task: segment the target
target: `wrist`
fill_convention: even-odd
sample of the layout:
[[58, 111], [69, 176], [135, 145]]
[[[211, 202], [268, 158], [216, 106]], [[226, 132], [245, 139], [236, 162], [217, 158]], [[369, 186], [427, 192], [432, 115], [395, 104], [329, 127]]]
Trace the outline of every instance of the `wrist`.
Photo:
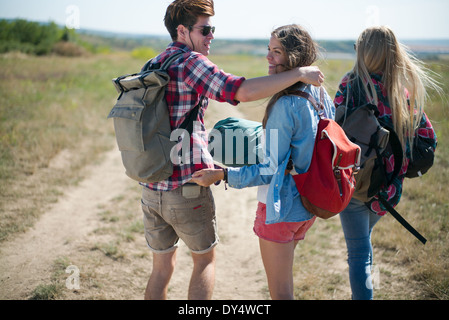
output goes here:
[[303, 67], [299, 67], [298, 69], [297, 67], [297, 79], [301, 82], [306, 82], [304, 81], [308, 78], [306, 78], [306, 74], [304, 69]]
[[221, 176], [222, 176], [221, 180], [222, 180], [226, 183], [228, 183], [228, 169], [226, 168], [222, 168], [222, 171]]

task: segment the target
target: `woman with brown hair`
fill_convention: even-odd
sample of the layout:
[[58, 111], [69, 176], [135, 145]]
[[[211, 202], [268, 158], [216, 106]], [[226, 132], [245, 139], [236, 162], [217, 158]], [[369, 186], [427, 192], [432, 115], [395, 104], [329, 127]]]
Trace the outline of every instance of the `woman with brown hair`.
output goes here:
[[[269, 286], [272, 299], [293, 299], [293, 272], [294, 251], [298, 241], [303, 240], [307, 231], [314, 223], [315, 217], [303, 207], [292, 175], [285, 173], [290, 157], [296, 173], [303, 173], [307, 171], [311, 161], [319, 117], [313, 106], [305, 99], [297, 96], [292, 93], [301, 89], [320, 101], [320, 89], [299, 82], [274, 95], [268, 104], [263, 121], [265, 132], [264, 163], [240, 168], [230, 168], [223, 170], [208, 169], [196, 172], [193, 176], [193, 181], [205, 187], [223, 178], [231, 187], [239, 189], [246, 187], [259, 186], [258, 193], [259, 202], [254, 225], [254, 231], [259, 238], [260, 248]], [[293, 24], [278, 28], [272, 32], [268, 48], [267, 60], [269, 65], [269, 75], [278, 75], [298, 67], [311, 65], [316, 61], [318, 54], [317, 46], [307, 31], [298, 25]], [[325, 114], [329, 119], [334, 117], [335, 109], [330, 97], [326, 94], [323, 103], [325, 107]]]

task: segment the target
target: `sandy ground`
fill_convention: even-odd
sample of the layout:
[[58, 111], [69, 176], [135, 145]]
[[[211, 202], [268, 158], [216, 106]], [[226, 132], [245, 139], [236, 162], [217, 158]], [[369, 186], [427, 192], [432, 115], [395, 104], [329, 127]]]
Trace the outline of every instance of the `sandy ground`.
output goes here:
[[[118, 152], [114, 150], [106, 155], [105, 159], [101, 164], [91, 168], [92, 175], [70, 190], [45, 214], [31, 230], [2, 245], [0, 259], [0, 280], [1, 286], [0, 299], [25, 299], [36, 286], [50, 280], [54, 261], [62, 256], [69, 257], [78, 252], [87, 243], [95, 243], [97, 235], [94, 231], [99, 228], [102, 222], [97, 213], [98, 208], [123, 194], [124, 187], [133, 183], [123, 173]], [[258, 249], [258, 241], [251, 231], [253, 215], [256, 206], [255, 189], [240, 191], [230, 189], [214, 188], [214, 194], [218, 211], [221, 242], [217, 248], [218, 255], [215, 299], [264, 299], [263, 289], [265, 285], [265, 277]], [[190, 277], [191, 259], [185, 246], [181, 243], [178, 252], [178, 266], [171, 282], [170, 299], [185, 299], [186, 295], [185, 289]], [[138, 299], [143, 293], [138, 291], [133, 298]], [[143, 247], [145, 241], [137, 241]], [[150, 269], [151, 264], [148, 258], [147, 263]], [[120, 300], [120, 295], [112, 297]]]
[[[76, 186], [69, 189], [59, 199], [39, 220], [29, 231], [1, 244], [0, 253], [0, 299], [27, 299], [37, 285], [51, 282], [55, 273], [55, 262], [62, 257], [66, 257], [80, 268], [81, 286], [77, 296], [67, 298], [84, 298], [83, 281], [90, 283], [89, 277], [93, 275], [92, 269], [83, 265], [92, 261], [93, 249], [101, 237], [98, 231], [106, 225], [99, 212], [113, 203], [124, 202], [126, 197], [130, 197], [130, 189], [135, 200], [135, 220], [141, 220], [139, 187], [124, 174], [119, 152], [115, 149], [107, 153], [102, 162], [84, 169], [86, 178]], [[265, 275], [258, 248], [258, 240], [252, 232], [252, 227], [256, 205], [256, 189], [237, 190], [229, 189], [225, 191], [223, 185], [212, 188], [216, 202], [220, 240], [217, 250], [217, 266], [214, 299], [267, 299]], [[104, 262], [113, 265], [121, 271], [112, 276], [104, 270], [108, 267], [95, 259], [95, 281], [100, 283], [106, 274], [109, 284], [100, 286], [108, 293], [88, 295], [85, 298], [127, 299], [141, 299], [151, 267], [151, 255], [147, 250], [142, 232], [132, 244], [138, 247], [144, 258], [137, 259], [137, 263], [126, 257], [117, 261], [109, 259]], [[177, 266], [170, 285], [169, 299], [185, 299], [192, 265], [189, 253], [182, 241], [177, 254]], [[133, 271], [124, 269], [127, 264], [136, 270], [136, 265], [141, 264], [142, 273], [135, 288], [123, 294], [124, 287], [117, 291], [110, 282], [121, 284], [120, 277], [133, 277]], [[62, 155], [51, 165], [58, 166], [58, 161], [69, 161], [70, 155]], [[220, 117], [221, 112], [217, 111], [215, 117]], [[89, 270], [85, 275], [82, 270]], [[240, 115], [234, 110], [234, 115]]]

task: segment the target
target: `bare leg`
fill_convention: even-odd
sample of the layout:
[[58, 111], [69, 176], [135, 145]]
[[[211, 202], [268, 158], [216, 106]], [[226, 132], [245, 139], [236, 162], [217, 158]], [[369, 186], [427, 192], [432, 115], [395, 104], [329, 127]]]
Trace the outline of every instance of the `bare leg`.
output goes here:
[[294, 256], [294, 250], [298, 241], [294, 241], [287, 243], [278, 243], [269, 241], [259, 238], [259, 241], [262, 258], [266, 273], [270, 293], [272, 300], [293, 300], [293, 275], [292, 271]]
[[169, 253], [160, 254], [154, 253], [153, 256], [153, 269], [145, 291], [145, 300], [163, 300], [167, 299], [167, 291], [169, 282], [173, 273], [176, 262], [176, 250]]
[[209, 252], [204, 254], [198, 254], [192, 253], [192, 256], [194, 265], [189, 287], [188, 300], [208, 300], [212, 298], [215, 280], [215, 249], [213, 249]]

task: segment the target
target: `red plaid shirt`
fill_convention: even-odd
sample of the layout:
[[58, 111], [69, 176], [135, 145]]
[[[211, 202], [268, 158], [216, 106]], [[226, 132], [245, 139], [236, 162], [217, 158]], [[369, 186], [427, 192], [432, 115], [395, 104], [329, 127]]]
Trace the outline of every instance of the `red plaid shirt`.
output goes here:
[[[185, 53], [174, 61], [168, 69], [168, 73], [171, 79], [167, 87], [165, 96], [170, 114], [170, 121], [172, 130], [178, 129], [189, 113], [201, 101], [201, 96], [205, 97], [198, 113], [194, 128], [194, 132], [190, 138], [190, 147], [182, 150], [190, 152], [183, 155], [184, 163], [173, 163], [173, 175], [166, 180], [156, 183], [143, 185], [155, 191], [168, 191], [178, 188], [190, 180], [193, 173], [204, 168], [214, 168], [213, 160], [208, 150], [208, 136], [204, 123], [204, 115], [210, 99], [222, 102], [226, 102], [236, 106], [239, 102], [235, 100], [235, 94], [245, 78], [225, 73], [203, 55], [193, 51], [187, 46], [178, 42], [172, 42], [167, 49], [153, 60], [153, 63], [163, 63], [168, 57], [180, 52]], [[180, 138], [179, 149], [183, 145]]]

